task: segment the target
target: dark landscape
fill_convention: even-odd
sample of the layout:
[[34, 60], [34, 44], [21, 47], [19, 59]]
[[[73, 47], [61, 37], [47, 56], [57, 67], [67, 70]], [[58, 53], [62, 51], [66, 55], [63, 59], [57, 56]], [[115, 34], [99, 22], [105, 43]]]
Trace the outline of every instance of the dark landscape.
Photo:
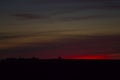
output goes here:
[[[10, 80], [14, 80], [10, 77], [14, 78], [17, 77], [15, 80], [29, 80], [30, 77], [33, 77], [33, 80], [44, 80], [46, 79], [51, 80], [55, 79], [56, 80], [67, 80], [72, 79], [69, 77], [75, 77], [71, 80], [75, 80], [77, 75], [81, 80], [84, 74], [84, 79], [88, 77], [88, 80], [92, 80], [94, 79], [89, 79], [90, 77], [98, 79], [104, 74], [105, 77], [109, 73], [111, 74], [120, 73], [120, 0], [0, 0], [0, 80], [8, 80], [4, 78], [8, 78]], [[89, 77], [85, 76], [89, 74]], [[111, 78], [111, 75], [107, 76]], [[115, 80], [115, 76], [114, 78], [113, 80]], [[104, 78], [100, 79], [104, 80]], [[109, 80], [108, 78], [105, 80]], [[24, 78], [27, 77], [27, 79]]]
[[[4, 79], [8, 78], [13, 79], [13, 78], [18, 79], [31, 79], [31, 78], [36, 80], [40, 79], [38, 80], [45, 79], [43, 80], [53, 79], [57, 80], [68, 79], [75, 78], [73, 79], [82, 78], [88, 78], [81, 75], [92, 75], [91, 77], [104, 75], [106, 77], [108, 73], [116, 73], [120, 71], [120, 60], [96, 60], [92, 60], [74, 59], [64, 59], [60, 58], [56, 59], [42, 59], [32, 58], [28, 59], [20, 58], [8, 58], [10, 59], [5, 59], [0, 61], [0, 73], [2, 73], [1, 77], [5, 78]], [[5, 77], [8, 76], [10, 77]]]
[[[0, 61], [0, 67], [7, 68], [5, 69], [13, 68], [11, 69], [20, 68], [17, 70], [23, 69], [21, 68], [26, 68], [26, 70], [31, 71], [31, 69], [34, 71], [45, 70], [45, 71], [54, 69], [58, 70], [66, 68], [67, 69], [71, 68], [75, 69], [79, 69], [86, 68], [86, 69], [91, 68], [100, 67], [101, 65], [101, 69], [103, 67], [107, 67], [111, 65], [115, 66], [120, 64], [120, 60], [115, 60], [109, 59], [105, 60], [105, 59], [102, 60], [98, 59], [94, 60], [90, 59], [64, 59], [60, 58], [56, 59], [43, 59], [31, 58], [27, 59], [21, 58], [7, 58], [9, 59], [4, 59]], [[119, 67], [120, 67], [120, 66], [116, 66]]]

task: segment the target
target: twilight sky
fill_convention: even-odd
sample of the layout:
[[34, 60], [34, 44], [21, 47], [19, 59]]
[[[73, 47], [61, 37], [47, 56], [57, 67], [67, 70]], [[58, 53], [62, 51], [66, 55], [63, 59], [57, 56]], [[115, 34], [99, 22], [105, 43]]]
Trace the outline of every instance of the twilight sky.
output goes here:
[[15, 57], [23, 57], [27, 58], [32, 57], [37, 57], [45, 59], [48, 58], [54, 58], [60, 56], [68, 58], [73, 58], [70, 56], [77, 56], [77, 58], [81, 55], [95, 55], [99, 54], [106, 55], [111, 55], [115, 54], [119, 55], [120, 51], [120, 1], [118, 0], [0, 0], [0, 58]]

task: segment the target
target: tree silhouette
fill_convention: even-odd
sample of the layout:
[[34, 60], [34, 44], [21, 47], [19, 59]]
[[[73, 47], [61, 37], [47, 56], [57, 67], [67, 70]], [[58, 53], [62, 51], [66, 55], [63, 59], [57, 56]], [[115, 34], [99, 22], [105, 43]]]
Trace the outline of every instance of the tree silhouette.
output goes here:
[[58, 59], [61, 60], [62, 58], [63, 57], [59, 56]]

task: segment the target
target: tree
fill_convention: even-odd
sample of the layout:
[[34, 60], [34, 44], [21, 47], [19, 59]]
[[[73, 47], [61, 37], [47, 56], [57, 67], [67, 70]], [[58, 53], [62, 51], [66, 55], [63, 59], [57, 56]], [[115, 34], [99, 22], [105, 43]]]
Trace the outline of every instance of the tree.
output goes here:
[[59, 55], [58, 59], [62, 59], [61, 55], [60, 57]]

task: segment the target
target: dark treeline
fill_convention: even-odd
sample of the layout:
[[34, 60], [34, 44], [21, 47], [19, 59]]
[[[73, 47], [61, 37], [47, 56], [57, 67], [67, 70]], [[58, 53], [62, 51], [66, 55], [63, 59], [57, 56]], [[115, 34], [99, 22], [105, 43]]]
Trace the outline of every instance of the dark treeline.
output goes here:
[[64, 59], [61, 57], [60, 57], [53, 59], [40, 59], [35, 57], [31, 58], [23, 58], [19, 57], [21, 58], [12, 58], [0, 59], [0, 63], [10, 63], [8, 64], [17, 63], [53, 63], [51, 62], [56, 63], [77, 63], [81, 64], [79, 63], [92, 64], [92, 63], [99, 64], [97, 63], [101, 64], [106, 63], [112, 64], [110, 63], [120, 63], [120, 60], [109, 60], [111, 59], [105, 60], [101, 60], [97, 59], [99, 60], [95, 59], [97, 60], [88, 59], [84, 60], [86, 59]]
[[120, 60], [84, 60], [80, 59], [82, 60], [78, 59], [80, 60], [67, 59], [63, 59], [60, 57], [59, 57], [55, 59], [39, 59], [34, 57], [32, 58], [27, 58], [29, 59], [23, 58], [12, 58], [2, 59], [0, 62], [0, 69], [5, 68], [6, 68], [5, 70], [9, 69], [10, 70], [14, 70], [16, 69], [17, 71], [23, 69], [21, 70], [25, 69], [27, 71], [31, 70], [35, 71], [39, 71], [39, 70], [44, 72], [45, 71], [50, 71], [54, 70], [57, 71], [61, 71], [61, 69], [64, 69], [69, 71], [71, 69], [80, 69], [82, 70], [84, 68], [88, 69], [91, 68], [96, 68], [97, 66], [100, 67], [98, 66], [106, 67], [107, 65], [108, 69], [111, 65], [114, 66], [120, 67]]
[[23, 58], [19, 57], [21, 58], [12, 58], [0, 59], [1, 64], [2, 63], [7, 62], [38, 62], [49, 61], [53, 61], [64, 60], [66, 60], [60, 57], [51, 59], [40, 59], [35, 57], [29, 58]]

